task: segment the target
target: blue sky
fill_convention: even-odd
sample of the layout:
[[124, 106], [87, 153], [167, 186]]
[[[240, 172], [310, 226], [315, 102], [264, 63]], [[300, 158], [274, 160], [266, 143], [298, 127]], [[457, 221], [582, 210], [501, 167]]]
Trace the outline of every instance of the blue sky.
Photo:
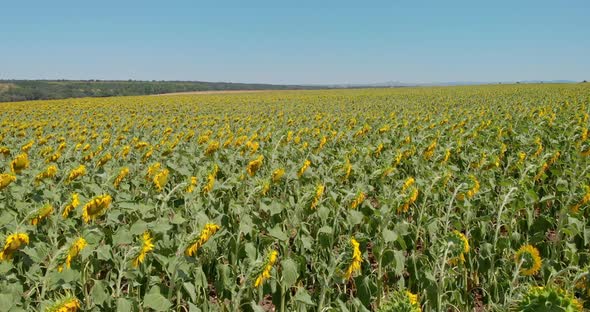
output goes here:
[[136, 1], [55, 1], [0, 0], [0, 79], [108, 79], [187, 80], [306, 84], [339, 83], [370, 83], [390, 81], [415, 82], [547, 80], [561, 79], [590, 80], [590, 0], [554, 1], [537, 0], [487, 1], [317, 1]]

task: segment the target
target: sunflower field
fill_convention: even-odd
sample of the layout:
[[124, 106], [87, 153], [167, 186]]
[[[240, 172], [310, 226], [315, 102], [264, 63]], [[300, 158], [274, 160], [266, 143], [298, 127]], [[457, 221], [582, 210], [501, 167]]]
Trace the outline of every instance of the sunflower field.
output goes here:
[[0, 311], [511, 311], [581, 311], [590, 308], [590, 86], [586, 84], [537, 85], [295, 91], [231, 94], [92, 98], [0, 104]]

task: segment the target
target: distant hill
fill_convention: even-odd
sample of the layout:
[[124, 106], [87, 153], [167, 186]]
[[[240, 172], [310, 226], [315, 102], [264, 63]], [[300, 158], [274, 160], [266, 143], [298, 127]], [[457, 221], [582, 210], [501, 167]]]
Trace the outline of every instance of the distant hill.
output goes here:
[[80, 81], [70, 80], [0, 80], [0, 102], [55, 99], [89, 97], [101, 97], [135, 95], [145, 95], [180, 92], [201, 91], [242, 90], [284, 90], [315, 89], [319, 87], [311, 86], [260, 84], [217, 82], [187, 81], [117, 81], [95, 80]]

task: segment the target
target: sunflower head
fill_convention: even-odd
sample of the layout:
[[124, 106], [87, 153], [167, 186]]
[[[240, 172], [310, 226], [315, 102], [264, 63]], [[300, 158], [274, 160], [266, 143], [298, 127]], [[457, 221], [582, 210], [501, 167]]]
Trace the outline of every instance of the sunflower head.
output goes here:
[[581, 304], [572, 294], [568, 293], [561, 289], [549, 287], [531, 287], [522, 297], [519, 301], [514, 304], [511, 311], [526, 312], [560, 311], [571, 312], [580, 312], [584, 310]]
[[50, 204], [46, 204], [40, 208], [31, 216], [30, 221], [31, 225], [37, 225], [43, 220], [47, 218], [54, 210], [53, 206]]
[[169, 171], [168, 169], [164, 169], [154, 176], [153, 181], [154, 185], [156, 186], [157, 190], [161, 192], [163, 189], [168, 180]]
[[52, 305], [46, 308], [45, 312], [74, 312], [78, 311], [81, 307], [80, 301], [77, 298], [73, 297], [66, 297], [55, 301]]
[[28, 156], [26, 153], [22, 153], [14, 158], [10, 164], [10, 166], [12, 173], [17, 174], [21, 172], [23, 170], [29, 167], [30, 162], [29, 161]]
[[405, 291], [397, 290], [389, 295], [387, 299], [383, 303], [377, 310], [379, 312], [422, 312], [421, 307], [419, 302], [418, 295], [414, 294], [409, 291]]
[[526, 244], [520, 247], [514, 256], [514, 260], [517, 265], [521, 264], [520, 265], [520, 273], [525, 276], [529, 276], [534, 275], [540, 270], [542, 264], [542, 260], [539, 253], [538, 249], [531, 245]]
[[283, 168], [279, 168], [275, 170], [274, 170], [272, 174], [272, 182], [275, 183], [281, 180], [281, 179], [285, 173], [285, 171]]
[[446, 242], [448, 246], [448, 251], [452, 263], [460, 262], [464, 262], [464, 255], [469, 252], [470, 248], [467, 237], [462, 233], [456, 230], [452, 231], [447, 237]]
[[9, 260], [13, 258], [14, 253], [20, 249], [24, 245], [29, 245], [29, 238], [28, 234], [24, 233], [15, 233], [10, 235], [6, 238], [4, 246], [0, 252], [0, 261], [5, 260]]
[[104, 194], [94, 198], [86, 204], [83, 208], [83, 218], [86, 224], [92, 219], [94, 219], [101, 215], [105, 213], [105, 212], [110, 206], [112, 202], [112, 198], [109, 194]]
[[2, 173], [4, 174], [0, 174], [0, 190], [4, 189], [5, 188], [13, 182], [17, 180], [15, 175], [7, 174]]

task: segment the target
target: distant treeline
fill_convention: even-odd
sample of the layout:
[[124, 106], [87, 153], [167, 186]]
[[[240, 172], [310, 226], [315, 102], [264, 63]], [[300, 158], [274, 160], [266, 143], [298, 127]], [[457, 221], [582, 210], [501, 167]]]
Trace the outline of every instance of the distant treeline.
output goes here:
[[225, 90], [279, 90], [312, 89], [314, 87], [291, 85], [254, 84], [242, 83], [210, 82], [190, 81], [116, 81], [94, 80], [77, 81], [67, 80], [0, 80], [0, 102], [55, 99], [89, 97], [101, 97], [135, 95], [146, 95], [176, 92]]

